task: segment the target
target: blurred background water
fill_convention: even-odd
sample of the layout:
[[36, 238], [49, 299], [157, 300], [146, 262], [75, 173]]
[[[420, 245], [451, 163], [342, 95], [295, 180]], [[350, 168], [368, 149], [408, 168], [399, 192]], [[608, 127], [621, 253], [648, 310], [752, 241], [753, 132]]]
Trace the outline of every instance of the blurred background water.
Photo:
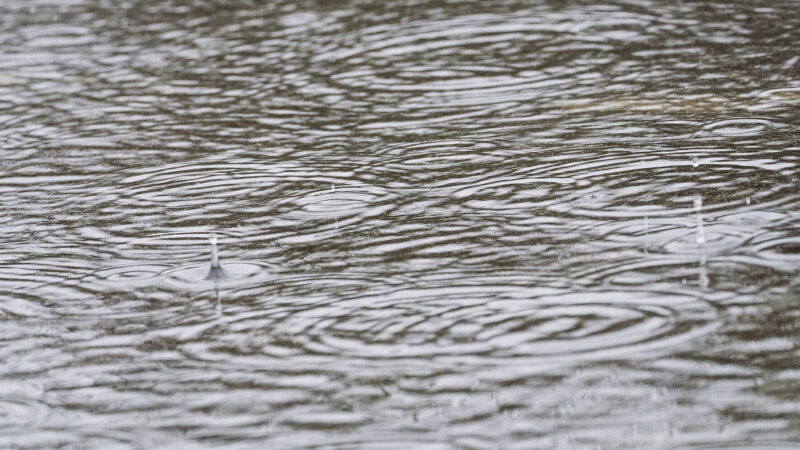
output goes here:
[[[798, 161], [800, 108], [800, 18], [797, 1], [748, 2], [394, 1], [3, 1], [0, 9], [0, 447], [467, 448], [787, 447], [800, 444], [800, 280]], [[210, 231], [218, 234], [221, 262], [233, 277], [215, 284], [207, 280]]]

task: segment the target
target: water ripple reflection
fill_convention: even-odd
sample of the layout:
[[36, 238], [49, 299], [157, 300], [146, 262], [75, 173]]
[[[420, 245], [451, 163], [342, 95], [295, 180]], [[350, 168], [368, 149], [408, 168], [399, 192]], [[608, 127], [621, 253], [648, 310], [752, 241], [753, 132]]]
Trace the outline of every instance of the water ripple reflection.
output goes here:
[[406, 289], [382, 293], [378, 296], [367, 295], [296, 311], [273, 325], [270, 335], [294, 335], [292, 342], [310, 353], [369, 358], [453, 358], [478, 355], [488, 361], [493, 359], [530, 361], [545, 358], [551, 362], [565, 358], [572, 361], [587, 358], [612, 358], [621, 353], [633, 358], [638, 352], [652, 356], [661, 349], [679, 346], [712, 330], [714, 311], [703, 301], [690, 295], [667, 295], [642, 291], [599, 291], [564, 293], [537, 293], [535, 289], [450, 285], [446, 288]]
[[[0, 447], [175, 448], [530, 448], [791, 446], [800, 440], [797, 400], [800, 246], [798, 179], [799, 16], [792, 2], [601, 2], [278, 0], [89, 1], [0, 1], [0, 199]], [[210, 277], [209, 232], [218, 233], [220, 270]]]

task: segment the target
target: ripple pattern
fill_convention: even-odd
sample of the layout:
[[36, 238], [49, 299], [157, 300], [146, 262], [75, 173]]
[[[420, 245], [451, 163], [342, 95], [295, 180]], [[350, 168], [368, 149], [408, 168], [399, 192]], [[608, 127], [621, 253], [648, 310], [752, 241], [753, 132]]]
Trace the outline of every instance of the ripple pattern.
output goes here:
[[621, 351], [631, 358], [638, 348], [651, 352], [663, 345], [676, 345], [708, 331], [707, 322], [713, 315], [707, 306], [689, 297], [659, 297], [653, 302], [646, 302], [647, 292], [598, 292], [550, 295], [527, 298], [525, 289], [507, 292], [490, 291], [497, 300], [486, 302], [486, 289], [466, 286], [454, 286], [446, 289], [419, 291], [397, 291], [374, 299], [367, 297], [294, 314], [278, 330], [303, 328], [300, 342], [309, 352], [372, 358], [400, 358], [478, 356], [511, 360], [516, 358], [529, 359], [586, 358], [609, 357]]
[[[800, 74], [796, 47], [800, 25], [795, 4], [710, 1], [668, 4], [650, 2], [388, 1], [88, 1], [10, 0], [0, 4], [0, 199], [0, 448], [78, 447], [399, 448], [790, 447], [798, 443], [797, 358], [800, 191], [798, 181]], [[219, 236], [218, 258], [226, 276], [206, 278], [211, 266], [208, 236]]]

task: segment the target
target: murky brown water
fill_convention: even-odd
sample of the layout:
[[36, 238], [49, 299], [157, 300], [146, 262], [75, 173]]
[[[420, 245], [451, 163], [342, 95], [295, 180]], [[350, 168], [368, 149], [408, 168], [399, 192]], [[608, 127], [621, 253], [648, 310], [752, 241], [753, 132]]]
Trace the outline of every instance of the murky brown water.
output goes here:
[[[0, 10], [0, 447], [471, 448], [786, 447], [800, 444], [800, 221], [798, 170], [800, 110], [800, 19], [797, 2], [576, 3], [572, 2], [387, 2], [39, 1], [6, 0]], [[210, 231], [217, 231], [225, 280], [207, 281]]]

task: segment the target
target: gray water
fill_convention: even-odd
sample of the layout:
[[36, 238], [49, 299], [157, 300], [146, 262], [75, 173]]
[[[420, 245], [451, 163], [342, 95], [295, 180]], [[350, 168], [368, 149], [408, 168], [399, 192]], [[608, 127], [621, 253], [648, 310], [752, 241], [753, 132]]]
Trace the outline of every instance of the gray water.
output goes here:
[[[0, 12], [0, 447], [135, 448], [631, 448], [717, 447], [778, 448], [800, 445], [800, 191], [798, 184], [800, 105], [800, 16], [797, 2], [730, 2], [388, 1], [5, 1]], [[208, 278], [210, 232], [218, 235], [220, 263], [228, 276]]]

